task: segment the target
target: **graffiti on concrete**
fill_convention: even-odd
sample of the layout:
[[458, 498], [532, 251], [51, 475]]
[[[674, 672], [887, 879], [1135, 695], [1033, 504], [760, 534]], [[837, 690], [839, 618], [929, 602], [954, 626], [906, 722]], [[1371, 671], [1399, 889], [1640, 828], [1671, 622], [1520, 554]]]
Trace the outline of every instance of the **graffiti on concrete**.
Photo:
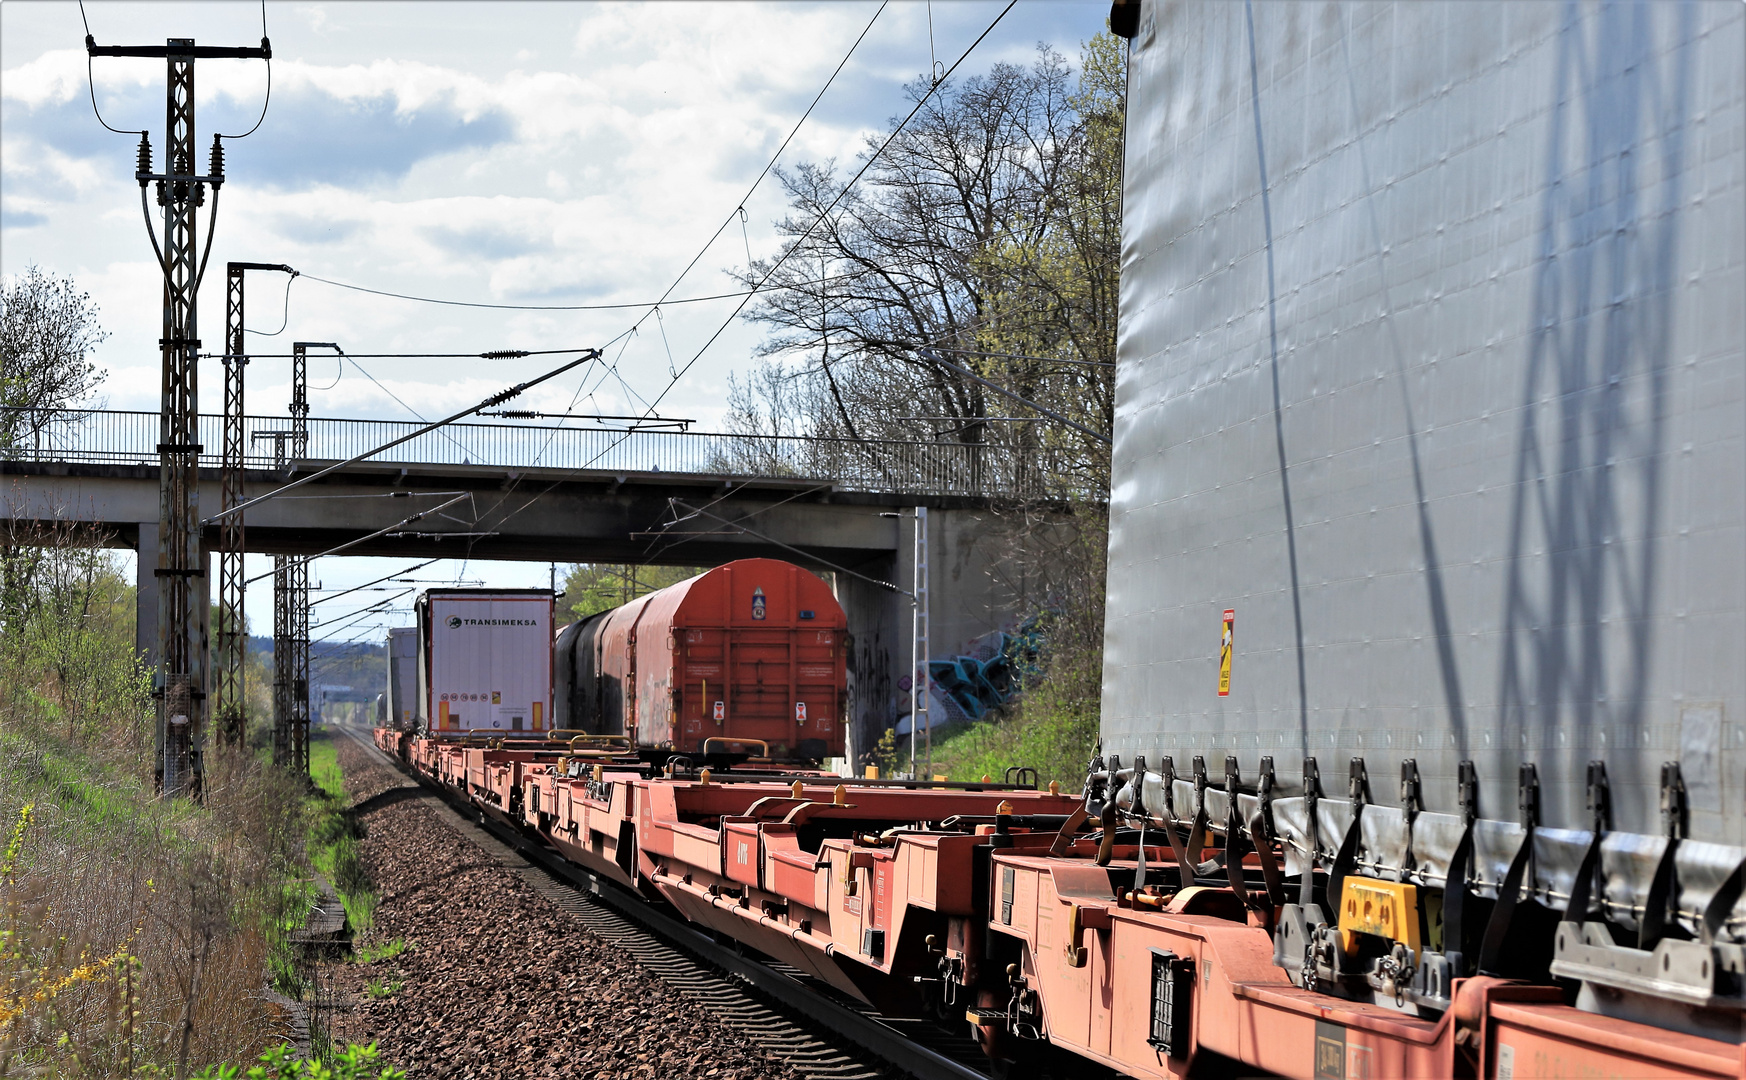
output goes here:
[[[1045, 611], [1027, 618], [1010, 631], [994, 631], [971, 640], [959, 654], [928, 660], [929, 691], [928, 728], [938, 728], [952, 724], [980, 720], [1021, 694], [1026, 684], [1040, 674], [1040, 655], [1046, 643], [1047, 625], [1053, 613]], [[906, 695], [900, 701], [905, 711], [895, 731], [899, 735], [907, 735], [911, 728]], [[908, 691], [909, 679], [901, 680], [902, 690]]]

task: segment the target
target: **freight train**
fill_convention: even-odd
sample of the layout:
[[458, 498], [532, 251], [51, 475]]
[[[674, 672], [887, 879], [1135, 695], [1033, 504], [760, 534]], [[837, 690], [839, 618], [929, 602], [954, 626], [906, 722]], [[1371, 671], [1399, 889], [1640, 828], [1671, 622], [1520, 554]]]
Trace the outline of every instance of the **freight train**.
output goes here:
[[813, 573], [785, 561], [757, 558], [736, 561], [571, 624], [558, 635], [554, 651], [556, 726], [578, 734], [635, 736], [636, 745], [701, 756], [749, 752], [782, 760], [819, 760], [843, 754], [847, 704], [847, 618], [828, 584]]
[[500, 748], [380, 733], [416, 770], [609, 879], [886, 1010], [970, 1025], [1002, 1075], [1049, 1067], [1052, 1053], [1139, 1076], [1738, 1078], [1746, 1074], [1746, 233], [1746, 11], [1739, 3], [1594, 6], [1562, 3], [1250, 4], [1150, 1], [1114, 7], [1111, 26], [1130, 40], [1102, 743], [1078, 792], [649, 763], [599, 732], [562, 744]]

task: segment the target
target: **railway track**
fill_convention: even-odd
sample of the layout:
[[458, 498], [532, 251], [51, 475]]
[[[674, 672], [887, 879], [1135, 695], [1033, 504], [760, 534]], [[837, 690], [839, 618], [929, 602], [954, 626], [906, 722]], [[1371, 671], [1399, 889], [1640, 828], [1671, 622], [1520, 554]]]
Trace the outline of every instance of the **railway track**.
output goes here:
[[922, 1021], [895, 1020], [838, 997], [800, 976], [743, 954], [736, 946], [719, 943], [611, 882], [604, 881], [426, 782], [355, 731], [339, 728], [376, 760], [394, 768], [408, 785], [424, 792], [442, 820], [533, 889], [674, 989], [688, 1007], [703, 1009], [719, 1024], [812, 1080], [870, 1080], [903, 1075], [929, 1080], [987, 1080], [984, 1058], [974, 1042]]

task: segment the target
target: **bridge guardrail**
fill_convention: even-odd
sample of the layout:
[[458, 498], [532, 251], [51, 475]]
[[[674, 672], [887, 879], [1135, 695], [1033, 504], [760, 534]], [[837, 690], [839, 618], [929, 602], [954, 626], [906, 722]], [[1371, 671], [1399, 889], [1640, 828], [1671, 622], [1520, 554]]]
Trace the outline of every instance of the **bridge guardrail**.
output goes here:
[[[944, 442], [911, 442], [504, 424], [458, 423], [421, 435], [368, 460], [381, 463], [456, 464], [612, 472], [666, 472], [757, 479], [781, 478], [835, 483], [840, 490], [897, 494], [1035, 498], [1048, 495], [1039, 470], [994, 446]], [[156, 465], [160, 417], [154, 412], [105, 410], [44, 410], [0, 407], [0, 460]], [[273, 469], [285, 460], [332, 462], [360, 454], [424, 426], [416, 421], [308, 418], [306, 448], [294, 447], [290, 417], [247, 416], [244, 429], [246, 468]], [[205, 414], [199, 416], [200, 465], [215, 468], [222, 464], [222, 416]]]

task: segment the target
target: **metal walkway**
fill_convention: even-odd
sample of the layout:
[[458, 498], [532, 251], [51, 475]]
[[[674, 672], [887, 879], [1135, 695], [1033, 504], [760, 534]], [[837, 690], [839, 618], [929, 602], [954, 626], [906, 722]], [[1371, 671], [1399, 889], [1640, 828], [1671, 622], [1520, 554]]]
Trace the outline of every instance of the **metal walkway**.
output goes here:
[[[520, 423], [459, 423], [421, 435], [368, 460], [381, 464], [458, 465], [619, 473], [672, 473], [743, 478], [830, 481], [841, 491], [889, 494], [1015, 498], [1048, 497], [1039, 470], [993, 446], [952, 442], [913, 442], [535, 425]], [[157, 465], [160, 417], [153, 412], [96, 410], [28, 410], [0, 408], [0, 459], [41, 463]], [[298, 466], [345, 460], [423, 427], [417, 421], [329, 418], [308, 418], [308, 452]], [[245, 416], [245, 469], [274, 469], [276, 444], [291, 435], [288, 417]], [[201, 467], [219, 468], [223, 417], [205, 413], [198, 418]]]

